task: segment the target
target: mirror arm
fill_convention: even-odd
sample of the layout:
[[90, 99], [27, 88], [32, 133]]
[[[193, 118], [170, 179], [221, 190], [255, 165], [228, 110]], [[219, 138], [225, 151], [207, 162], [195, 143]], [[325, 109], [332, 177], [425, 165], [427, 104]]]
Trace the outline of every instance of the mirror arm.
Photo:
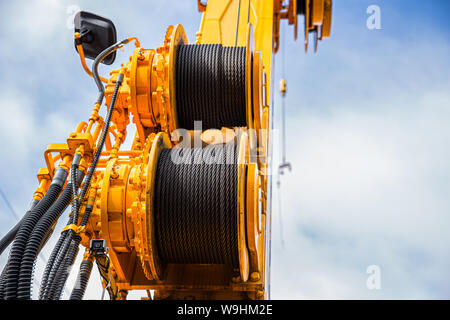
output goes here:
[[[79, 32], [75, 32], [75, 36], [76, 47], [79, 54], [81, 63], [83, 67], [83, 68], [89, 76], [94, 77], [92, 72], [89, 68], [86, 63], [84, 52], [82, 45], [82, 38], [87, 35], [90, 31], [84, 32], [81, 34], [81, 36]], [[109, 82], [108, 81], [108, 80], [100, 76], [100, 80], [105, 83]]]

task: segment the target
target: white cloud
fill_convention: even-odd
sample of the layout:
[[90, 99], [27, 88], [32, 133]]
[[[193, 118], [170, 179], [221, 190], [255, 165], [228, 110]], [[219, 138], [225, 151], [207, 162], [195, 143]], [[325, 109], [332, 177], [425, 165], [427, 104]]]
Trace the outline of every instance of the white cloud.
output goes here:
[[30, 99], [25, 95], [15, 89], [9, 90], [2, 89], [0, 93], [1, 108], [4, 115], [0, 119], [0, 146], [1, 150], [6, 151], [10, 150], [12, 152], [8, 152], [8, 158], [10, 159], [27, 157], [29, 149], [30, 143], [34, 143], [32, 139], [34, 126], [33, 105]]
[[[280, 230], [277, 204], [279, 193], [275, 193], [274, 210], [273, 283], [273, 298], [426, 298], [449, 297], [448, 288], [450, 279], [444, 275], [450, 264], [448, 256], [450, 237], [446, 229], [450, 222], [448, 214], [450, 183], [450, 154], [449, 143], [450, 93], [430, 88], [424, 88], [412, 97], [401, 102], [382, 102], [373, 96], [357, 107], [341, 105], [329, 108], [326, 112], [312, 108], [298, 107], [297, 114], [288, 118], [288, 159], [293, 165], [293, 171], [282, 177], [282, 203], [283, 232], [286, 248], [281, 247], [279, 234]], [[375, 264], [381, 266], [383, 286], [381, 291], [369, 291], [365, 286], [367, 265]], [[371, 106], [381, 105], [375, 113]]]

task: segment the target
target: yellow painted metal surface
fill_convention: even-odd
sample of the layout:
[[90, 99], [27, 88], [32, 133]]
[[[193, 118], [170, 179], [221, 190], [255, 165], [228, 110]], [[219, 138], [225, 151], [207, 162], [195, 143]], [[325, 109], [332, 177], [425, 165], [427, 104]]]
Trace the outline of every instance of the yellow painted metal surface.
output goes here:
[[254, 45], [255, 51], [261, 52], [268, 83], [270, 83], [270, 75], [272, 55], [273, 23], [274, 1], [246, 0], [209, 0], [202, 17], [200, 29], [197, 35], [197, 43], [203, 44], [220, 43], [225, 46], [246, 46], [247, 28], [248, 22], [252, 25], [254, 32]]
[[[239, 146], [239, 158], [237, 211], [239, 258], [239, 276], [233, 276], [226, 267], [219, 265], [163, 265], [157, 256], [152, 211], [156, 166], [161, 149], [174, 147], [169, 137], [178, 129], [175, 87], [175, 66], [176, 46], [188, 43], [182, 25], [168, 27], [161, 46], [155, 49], [145, 49], [135, 37], [135, 48], [129, 62], [112, 72], [110, 79], [105, 79], [105, 105], [109, 108], [115, 85], [120, 73], [124, 79], [118, 95], [105, 145], [106, 149], [101, 153], [88, 198], [82, 203], [79, 221], [81, 221], [87, 203], [95, 204], [86, 228], [69, 227], [81, 235], [83, 246], [89, 246], [90, 239], [105, 239], [109, 248], [111, 265], [107, 275], [120, 298], [125, 298], [127, 290], [139, 289], [156, 290], [155, 298], [173, 298], [262, 299], [267, 297], [268, 280], [267, 273], [267, 227], [269, 182], [268, 171], [270, 118], [271, 114], [270, 97], [271, 74], [274, 54], [278, 50], [280, 21], [284, 19], [293, 26], [295, 39], [298, 25], [297, 1], [264, 0], [209, 0], [206, 6], [198, 1], [202, 17], [200, 29], [196, 36], [196, 44], [220, 43], [225, 46], [246, 46], [246, 127], [238, 129], [244, 132], [239, 140], [234, 128], [222, 128], [201, 132], [202, 144], [232, 142]], [[37, 173], [40, 184], [33, 197], [40, 199], [47, 189], [56, 168], [63, 167], [69, 170], [73, 155], [78, 152], [82, 157], [80, 169], [85, 171], [92, 161], [104, 123], [99, 114], [101, 104], [95, 103], [87, 122], [80, 122], [64, 143], [50, 144], [43, 155], [47, 166]], [[329, 36], [331, 24], [331, 0], [305, 0], [305, 46], [310, 32], [317, 32], [319, 39]], [[125, 140], [131, 120], [137, 128], [131, 150], [119, 150]], [[82, 65], [88, 74], [92, 75], [84, 60], [83, 47], [77, 46]], [[217, 135], [226, 133], [225, 137], [218, 142]]]

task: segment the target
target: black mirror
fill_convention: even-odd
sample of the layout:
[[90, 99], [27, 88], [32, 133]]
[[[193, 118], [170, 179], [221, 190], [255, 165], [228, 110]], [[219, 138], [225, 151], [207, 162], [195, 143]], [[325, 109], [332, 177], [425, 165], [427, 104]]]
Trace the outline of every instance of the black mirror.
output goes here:
[[[81, 44], [86, 58], [94, 59], [104, 50], [117, 42], [117, 36], [115, 27], [111, 20], [108, 19], [89, 12], [81, 11], [76, 14], [74, 19], [75, 31], [80, 34], [80, 38], [75, 41], [75, 49], [77, 44]], [[115, 51], [103, 59], [102, 63], [110, 65], [114, 62], [116, 55]]]

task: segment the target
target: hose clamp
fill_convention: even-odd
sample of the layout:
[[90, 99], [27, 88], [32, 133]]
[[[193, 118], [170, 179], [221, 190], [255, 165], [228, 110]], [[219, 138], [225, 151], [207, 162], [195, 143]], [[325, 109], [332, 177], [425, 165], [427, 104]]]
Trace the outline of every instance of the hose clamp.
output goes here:
[[70, 225], [66, 225], [61, 232], [62, 233], [66, 232], [64, 231], [72, 230], [77, 234], [78, 234], [85, 231], [86, 227], [84, 225], [80, 226], [78, 226], [75, 224], [68, 224]]

